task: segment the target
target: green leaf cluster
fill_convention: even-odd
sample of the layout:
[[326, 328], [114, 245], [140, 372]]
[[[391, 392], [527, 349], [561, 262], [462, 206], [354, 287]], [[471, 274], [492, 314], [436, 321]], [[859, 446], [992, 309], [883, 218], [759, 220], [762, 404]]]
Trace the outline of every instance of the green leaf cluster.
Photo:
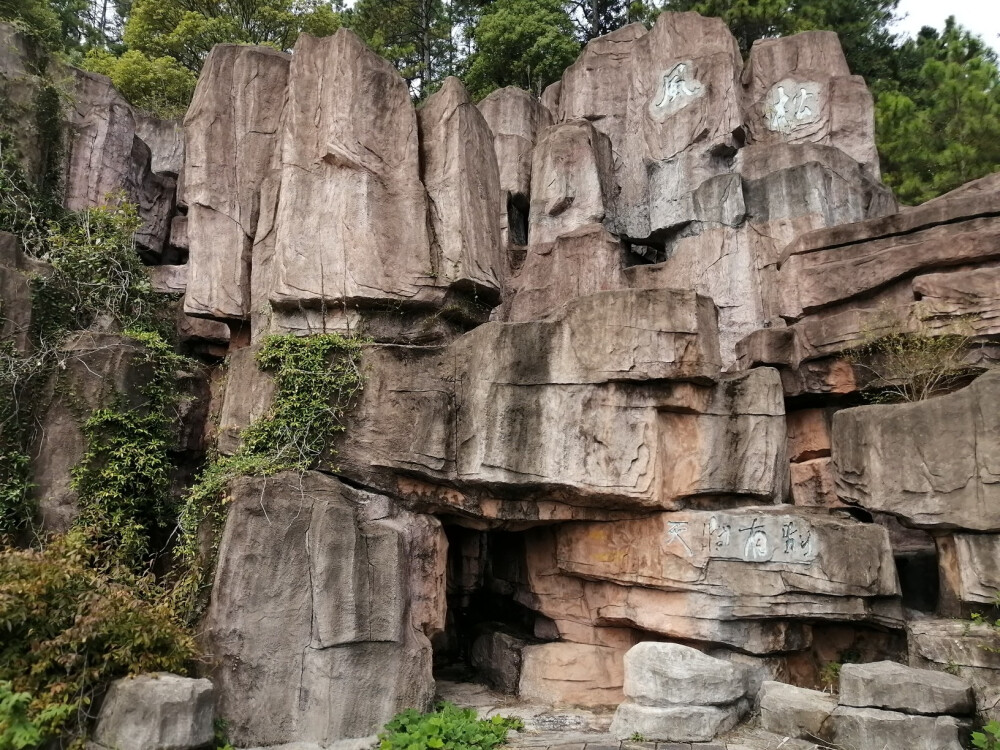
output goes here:
[[81, 746], [86, 732], [87, 708], [109, 682], [125, 675], [157, 671], [187, 672], [196, 654], [194, 641], [150, 578], [135, 576], [108, 563], [107, 549], [95, 548], [81, 530], [54, 539], [42, 550], [0, 549], [0, 648], [0, 683], [8, 683], [10, 710], [6, 716], [0, 712], [0, 732], [15, 726], [23, 738], [37, 734], [45, 739], [77, 740]]
[[385, 727], [379, 738], [379, 750], [424, 750], [429, 749], [466, 750], [489, 750], [505, 743], [509, 731], [523, 729], [523, 724], [519, 719], [499, 716], [479, 720], [474, 709], [463, 709], [445, 701], [434, 712], [423, 714], [411, 709], [398, 713]]
[[972, 732], [972, 743], [973, 747], [983, 750], [1000, 750], [1000, 722], [994, 721], [989, 721], [983, 728], [983, 732]]
[[[301, 337], [289, 334], [267, 336], [256, 356], [258, 367], [274, 374], [275, 391], [270, 411], [241, 431], [239, 449], [232, 456], [217, 456], [205, 468], [187, 495], [180, 516], [181, 541], [177, 551], [184, 573], [175, 584], [174, 595], [178, 608], [192, 618], [197, 614], [214, 560], [221, 528], [225, 518], [226, 495], [230, 481], [241, 476], [271, 476], [281, 471], [304, 471], [314, 468], [322, 455], [332, 456], [329, 446], [334, 436], [345, 429], [344, 416], [365, 381], [359, 366], [363, 340], [328, 334]], [[206, 550], [205, 535], [211, 540]]]
[[114, 85], [132, 104], [157, 116], [165, 119], [182, 117], [193, 94], [197, 80], [196, 74], [168, 55], [153, 57], [132, 49], [118, 56], [105, 49], [96, 48], [88, 51], [81, 65], [86, 69], [108, 76]]

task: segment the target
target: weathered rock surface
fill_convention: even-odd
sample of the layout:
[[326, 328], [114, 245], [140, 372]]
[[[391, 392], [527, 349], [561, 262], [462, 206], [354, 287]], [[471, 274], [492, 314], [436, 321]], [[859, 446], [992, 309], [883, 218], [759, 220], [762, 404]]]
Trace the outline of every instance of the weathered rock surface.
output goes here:
[[231, 741], [244, 744], [273, 744], [292, 741], [329, 742], [340, 738], [370, 736], [403, 707], [426, 707], [433, 695], [430, 637], [443, 628], [445, 541], [438, 521], [397, 509], [390, 499], [350, 488], [319, 473], [283, 474], [268, 479], [238, 479], [231, 488], [232, 503], [221, 544], [213, 594], [203, 625], [217, 691], [219, 715], [229, 722]]
[[749, 671], [745, 666], [714, 658], [687, 646], [671, 643], [644, 642], [636, 645], [627, 652], [624, 659], [625, 671], [624, 693], [631, 701], [642, 706], [689, 705], [723, 705], [733, 703], [747, 695], [750, 685]]
[[500, 177], [494, 154], [492, 134], [484, 117], [472, 103], [465, 88], [457, 78], [449, 77], [438, 91], [429, 97], [418, 113], [422, 175], [428, 198], [432, 251], [437, 260], [436, 272], [440, 280], [449, 284], [468, 285], [492, 296], [498, 295], [505, 268], [498, 217], [500, 213]]
[[910, 667], [892, 662], [885, 661], [867, 664], [844, 664], [840, 671], [840, 705], [859, 707], [870, 707], [912, 714], [938, 715], [943, 714], [961, 715], [972, 714], [974, 707], [973, 689], [969, 681], [953, 675]]
[[829, 730], [828, 720], [838, 704], [837, 697], [817, 690], [812, 690], [774, 681], [764, 681], [759, 694], [760, 723], [761, 727], [776, 734], [787, 737], [810, 739], [822, 739]]
[[942, 615], [963, 616], [967, 608], [994, 604], [1000, 591], [1000, 535], [986, 534], [955, 534], [936, 536], [941, 585], [938, 610]]
[[33, 275], [44, 275], [49, 272], [48, 264], [34, 259], [22, 252], [20, 244], [14, 235], [0, 231], [0, 341], [10, 341], [17, 352], [26, 353], [30, 348], [30, 336], [33, 317], [33, 307], [30, 280]]
[[622, 686], [624, 679], [623, 660], [625, 649], [605, 646], [567, 642], [556, 642], [528, 646], [522, 650], [523, 662], [518, 693], [523, 698], [556, 705], [615, 706], [623, 700]]
[[857, 708], [840, 706], [831, 714], [832, 740], [836, 746], [862, 748], [880, 748], [886, 750], [958, 750], [963, 747], [962, 741], [970, 728], [966, 722], [951, 716], [919, 716], [870, 708]]
[[478, 637], [471, 646], [470, 664], [486, 679], [487, 683], [503, 693], [516, 694], [519, 686], [523, 660], [522, 651], [529, 643], [525, 640], [498, 627], [489, 629]]
[[120, 679], [112, 683], [102, 704], [93, 738], [101, 746], [115, 750], [195, 750], [209, 745], [214, 737], [213, 683], [206, 679], [192, 679], [166, 673], [156, 673]]
[[240, 45], [216, 45], [210, 53], [184, 121], [185, 143], [184, 196], [188, 209], [186, 228], [190, 271], [184, 311], [192, 315], [225, 319], [244, 319], [250, 313], [250, 253], [258, 219], [261, 178], [276, 155], [290, 57], [271, 48]]
[[1000, 373], [988, 372], [960, 391], [924, 401], [905, 404], [865, 406], [839, 411], [833, 419], [833, 456], [838, 495], [846, 501], [872, 510], [890, 513], [915, 526], [925, 528], [962, 528], [980, 531], [1000, 531], [1000, 413], [992, 407], [1000, 396]]
[[151, 377], [149, 366], [143, 362], [143, 346], [135, 341], [115, 334], [82, 332], [70, 337], [59, 349], [60, 366], [50, 379], [39, 401], [47, 406], [40, 418], [33, 452], [34, 495], [37, 499], [41, 524], [46, 531], [62, 532], [68, 530], [78, 513], [76, 492], [72, 487], [72, 471], [88, 450], [80, 416], [116, 402], [120, 408], [142, 410], [145, 403], [141, 388]]
[[628, 739], [637, 734], [648, 740], [678, 742], [706, 742], [736, 726], [745, 711], [736, 706], [645, 706], [627, 702], [618, 706], [609, 731], [615, 737], [622, 740]]
[[642, 519], [566, 526], [556, 530], [558, 567], [567, 574], [676, 591], [685, 590], [720, 596], [776, 596], [786, 594], [807, 593], [834, 596], [896, 596], [899, 592], [888, 534], [884, 528], [874, 524], [861, 525], [851, 520], [801, 511], [791, 514], [779, 507], [742, 508], [730, 511], [678, 511]]
[[779, 39], [764, 39], [755, 41], [742, 75], [742, 83], [748, 107], [747, 118], [748, 139], [749, 143], [815, 143], [835, 146], [862, 165], [877, 178], [879, 173], [878, 157], [874, 145], [874, 107], [872, 98], [861, 76], [851, 76], [837, 33], [817, 30]]
[[181, 120], [164, 120], [136, 110], [135, 115], [137, 136], [149, 147], [151, 154], [150, 169], [155, 173], [166, 173], [177, 178], [182, 170], [184, 159], [184, 128]]
[[991, 688], [1000, 683], [1000, 631], [985, 623], [974, 623], [968, 620], [928, 618], [922, 618], [909, 621], [906, 627], [910, 666], [923, 669], [932, 669], [954, 673], [971, 681], [978, 692], [985, 688]]

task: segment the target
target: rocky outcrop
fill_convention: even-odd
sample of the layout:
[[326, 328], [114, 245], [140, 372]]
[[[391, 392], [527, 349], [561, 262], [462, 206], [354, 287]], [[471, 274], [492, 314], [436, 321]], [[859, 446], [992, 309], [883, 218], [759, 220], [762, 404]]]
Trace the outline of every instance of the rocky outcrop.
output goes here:
[[185, 299], [186, 314], [224, 319], [244, 319], [250, 314], [250, 255], [258, 218], [261, 179], [275, 158], [290, 57], [265, 46], [217, 45], [209, 55], [185, 119], [184, 199], [188, 207], [185, 238], [189, 251], [189, 282]]
[[203, 625], [207, 648], [213, 656], [212, 677], [218, 689], [218, 714], [228, 722], [231, 741], [246, 745], [300, 741], [326, 744], [340, 738], [370, 736], [403, 707], [426, 707], [433, 696], [430, 638], [444, 627], [444, 538], [437, 520], [403, 511], [387, 498], [349, 488], [335, 479], [316, 473], [284, 473], [268, 479], [240, 479], [231, 487], [231, 507], [221, 543], [212, 599]]
[[188, 678], [166, 673], [155, 673], [120, 679], [112, 683], [103, 701], [93, 737], [97, 747], [118, 750], [194, 750], [210, 745], [215, 736], [213, 695], [213, 686], [209, 680]]
[[30, 338], [34, 319], [31, 286], [31, 277], [35, 275], [46, 275], [50, 269], [46, 263], [33, 259], [22, 252], [20, 244], [14, 235], [0, 231], [0, 342], [10, 342], [16, 351], [26, 353], [32, 349]]
[[624, 741], [637, 733], [648, 740], [694, 742], [706, 741], [734, 727], [748, 708], [745, 699], [750, 687], [749, 671], [746, 667], [708, 656], [692, 648], [678, 644], [645, 642], [634, 646], [625, 656], [625, 675], [624, 690], [628, 700], [618, 707], [610, 729], [612, 735]]
[[972, 686], [968, 681], [953, 675], [913, 668], [887, 661], [868, 664], [844, 664], [840, 671], [840, 705], [859, 707], [871, 707], [912, 714], [940, 715], [944, 714], [965, 715], [973, 713], [974, 703]]
[[988, 372], [966, 388], [938, 398], [906, 404], [865, 406], [840, 411], [833, 418], [833, 459], [839, 497], [873, 511], [888, 512], [919, 528], [1000, 531], [1000, 479], [997, 474], [1000, 426], [994, 405], [1000, 390], [1000, 373]]

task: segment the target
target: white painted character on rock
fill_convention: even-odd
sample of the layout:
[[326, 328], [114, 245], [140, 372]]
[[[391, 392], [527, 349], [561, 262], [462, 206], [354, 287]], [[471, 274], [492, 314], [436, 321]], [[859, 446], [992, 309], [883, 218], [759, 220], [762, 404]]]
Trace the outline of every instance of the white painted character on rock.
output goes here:
[[688, 556], [693, 555], [693, 552], [683, 537], [682, 534], [687, 530], [688, 522], [668, 522], [667, 536], [665, 542], [665, 546], [670, 546], [674, 541], [678, 541], [682, 545]]

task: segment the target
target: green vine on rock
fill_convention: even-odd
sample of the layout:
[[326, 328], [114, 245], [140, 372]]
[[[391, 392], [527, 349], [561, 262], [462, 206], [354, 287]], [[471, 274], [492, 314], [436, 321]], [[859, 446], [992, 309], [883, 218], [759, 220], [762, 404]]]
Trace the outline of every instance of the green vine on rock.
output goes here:
[[282, 471], [305, 471], [315, 468], [321, 457], [329, 454], [329, 446], [334, 436], [345, 429], [344, 416], [364, 384], [359, 363], [364, 340], [333, 334], [326, 334], [303, 337], [288, 334], [267, 336], [255, 357], [260, 369], [274, 373], [275, 391], [270, 411], [241, 431], [239, 448], [231, 456], [218, 456], [208, 464], [188, 494], [179, 523], [182, 536], [177, 553], [186, 572], [177, 582], [174, 593], [180, 608], [192, 619], [199, 610], [212, 568], [226, 511], [226, 494], [231, 481], [242, 476], [271, 476]]

